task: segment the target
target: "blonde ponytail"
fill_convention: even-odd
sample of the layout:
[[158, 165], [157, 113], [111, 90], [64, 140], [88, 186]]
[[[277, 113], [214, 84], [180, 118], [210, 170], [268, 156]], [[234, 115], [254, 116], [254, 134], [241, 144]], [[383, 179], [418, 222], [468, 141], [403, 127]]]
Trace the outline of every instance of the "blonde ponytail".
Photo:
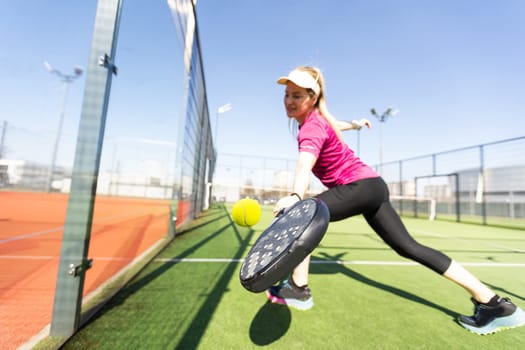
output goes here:
[[318, 106], [317, 106], [320, 113], [328, 122], [329, 123], [336, 134], [341, 143], [345, 143], [343, 139], [342, 134], [337, 125], [337, 119], [327, 110], [326, 103], [324, 96], [323, 96], [321, 100], [321, 96], [318, 101]]
[[[325, 92], [325, 85], [323, 76], [320, 70], [315, 67], [304, 66], [296, 68], [309, 73], [318, 83], [320, 87], [320, 91], [317, 98], [316, 106], [320, 113], [327, 121], [330, 125], [336, 134], [340, 142], [344, 143], [343, 139], [342, 134], [337, 125], [337, 119], [328, 111], [326, 103]], [[311, 94], [314, 94], [313, 90]]]

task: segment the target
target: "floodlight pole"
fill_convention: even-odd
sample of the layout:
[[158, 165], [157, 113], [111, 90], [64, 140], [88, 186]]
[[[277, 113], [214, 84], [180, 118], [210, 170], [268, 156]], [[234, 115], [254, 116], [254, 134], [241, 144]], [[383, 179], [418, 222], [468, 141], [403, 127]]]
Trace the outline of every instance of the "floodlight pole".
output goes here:
[[227, 104], [221, 106], [217, 108], [216, 113], [215, 135], [214, 139], [217, 149], [218, 143], [218, 131], [219, 119], [219, 115], [223, 114], [231, 110], [232, 109], [232, 105], [231, 103], [227, 103]]
[[374, 116], [379, 120], [380, 127], [379, 130], [380, 134], [379, 157], [379, 175], [382, 175], [383, 169], [383, 139], [382, 135], [383, 131], [382, 128], [382, 124], [385, 123], [388, 118], [391, 117], [395, 116], [398, 112], [398, 110], [388, 106], [387, 110], [380, 115], [376, 112], [375, 108], [371, 108], [370, 112]]
[[48, 176], [47, 184], [46, 188], [48, 192], [52, 192], [52, 184], [56, 160], [61, 135], [67, 100], [68, 90], [69, 85], [76, 79], [82, 75], [83, 69], [79, 67], [76, 67], [73, 74], [64, 74], [60, 71], [54, 68], [46, 61], [44, 63], [45, 68], [52, 74], [56, 74], [60, 78], [63, 83], [63, 93], [58, 125], [55, 140], [50, 168]]
[[0, 159], [3, 158], [4, 154], [4, 145], [6, 133], [7, 125], [7, 121], [4, 120], [2, 126], [2, 131], [0, 141]]
[[[232, 105], [231, 103], [227, 103], [217, 108], [216, 113], [215, 133], [213, 141], [213, 144], [215, 144], [215, 150], [218, 150], [218, 137], [219, 117], [220, 115], [225, 113], [231, 110], [232, 109]], [[213, 188], [214, 180], [210, 180], [212, 184], [212, 188], [210, 190], [210, 201], [211, 203], [211, 198], [215, 193], [215, 188]], [[216, 151], [215, 164], [217, 164], [218, 160], [218, 151]]]

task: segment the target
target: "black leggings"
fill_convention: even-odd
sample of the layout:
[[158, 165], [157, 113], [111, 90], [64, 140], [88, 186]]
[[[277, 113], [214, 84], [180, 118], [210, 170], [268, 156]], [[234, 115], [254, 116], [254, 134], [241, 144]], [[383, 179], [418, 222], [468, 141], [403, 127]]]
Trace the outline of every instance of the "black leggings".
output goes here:
[[440, 274], [444, 273], [451, 264], [451, 259], [441, 252], [420, 244], [411, 237], [389, 200], [389, 193], [387, 185], [382, 178], [378, 177], [358, 181], [345, 185], [336, 186], [316, 196], [327, 204], [330, 214], [330, 221], [336, 221], [360, 214], [364, 216], [367, 222], [382, 239], [400, 255], [418, 262]]

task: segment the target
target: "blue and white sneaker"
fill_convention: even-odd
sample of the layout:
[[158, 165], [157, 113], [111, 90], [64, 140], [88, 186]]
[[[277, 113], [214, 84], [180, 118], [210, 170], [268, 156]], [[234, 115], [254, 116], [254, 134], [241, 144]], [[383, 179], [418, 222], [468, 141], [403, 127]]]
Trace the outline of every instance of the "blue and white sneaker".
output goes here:
[[289, 279], [285, 280], [278, 285], [270, 287], [266, 292], [268, 298], [271, 302], [289, 306], [301, 310], [307, 310], [313, 307], [314, 304], [310, 289], [306, 286], [298, 287], [293, 281], [291, 277]]
[[525, 312], [520, 308], [511, 302], [510, 299], [497, 297], [495, 304], [490, 306], [486, 304], [479, 303], [477, 300], [471, 299], [474, 305], [474, 316], [459, 315], [458, 321], [462, 326], [475, 333], [482, 335], [490, 334], [504, 329], [513, 328], [525, 325]]

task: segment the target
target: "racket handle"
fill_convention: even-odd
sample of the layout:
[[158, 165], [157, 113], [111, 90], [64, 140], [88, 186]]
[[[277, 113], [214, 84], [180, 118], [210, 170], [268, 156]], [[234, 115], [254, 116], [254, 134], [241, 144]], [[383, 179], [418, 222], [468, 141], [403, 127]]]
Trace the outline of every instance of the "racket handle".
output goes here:
[[272, 219], [271, 225], [276, 221], [277, 221], [278, 218], [285, 213], [286, 209], [287, 208], [281, 208], [275, 215], [273, 221]]

